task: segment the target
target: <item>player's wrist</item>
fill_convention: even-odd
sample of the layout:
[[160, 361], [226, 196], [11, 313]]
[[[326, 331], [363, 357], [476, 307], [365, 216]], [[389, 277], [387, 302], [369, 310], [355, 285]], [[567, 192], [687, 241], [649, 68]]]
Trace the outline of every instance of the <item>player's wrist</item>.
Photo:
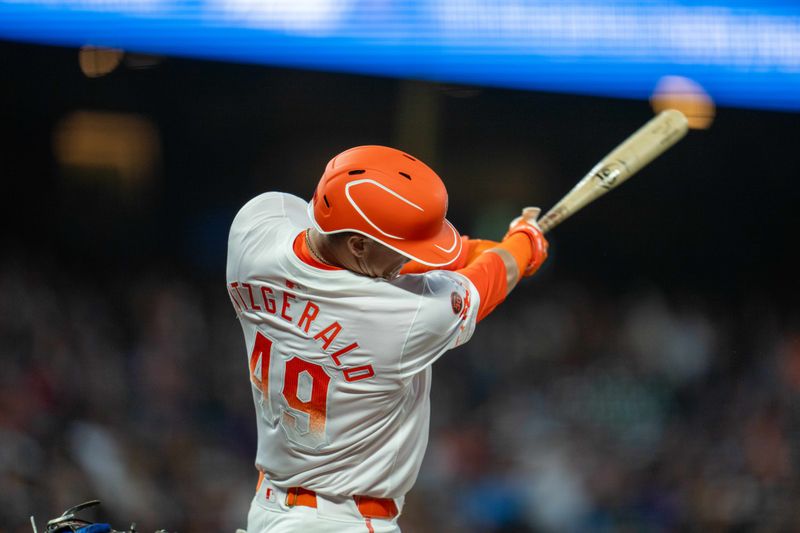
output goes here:
[[[514, 235], [521, 234], [525, 235], [530, 240], [532, 244], [536, 238], [537, 229], [528, 224], [524, 223], [513, 224], [509, 229], [504, 236], [502, 240], [504, 241]], [[537, 233], [542, 233], [539, 229]]]
[[514, 223], [504, 237], [502, 243], [511, 245], [511, 249], [519, 250], [522, 245], [527, 244], [528, 252], [526, 260], [522, 261], [520, 267], [522, 277], [528, 277], [534, 274], [541, 266], [547, 258], [549, 244], [541, 230], [537, 226], [524, 221]]

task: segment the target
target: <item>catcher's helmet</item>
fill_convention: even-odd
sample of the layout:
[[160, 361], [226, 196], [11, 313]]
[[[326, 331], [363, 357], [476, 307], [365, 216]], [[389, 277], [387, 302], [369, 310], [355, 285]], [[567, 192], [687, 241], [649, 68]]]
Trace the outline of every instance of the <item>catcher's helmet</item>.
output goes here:
[[367, 236], [412, 259], [429, 266], [444, 266], [454, 261], [461, 251], [462, 241], [456, 229], [445, 218], [448, 201], [447, 191], [439, 176], [423, 162], [399, 150], [382, 146], [358, 146], [340, 153], [329, 162], [309, 205], [309, 215], [320, 233], [328, 234], [349, 231]]

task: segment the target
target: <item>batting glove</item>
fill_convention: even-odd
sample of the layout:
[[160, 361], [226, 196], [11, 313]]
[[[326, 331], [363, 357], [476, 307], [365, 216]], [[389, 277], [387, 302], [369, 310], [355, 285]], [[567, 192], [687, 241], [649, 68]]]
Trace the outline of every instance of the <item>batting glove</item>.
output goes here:
[[527, 207], [522, 210], [522, 215], [516, 218], [510, 223], [508, 231], [503, 238], [504, 240], [513, 235], [519, 233], [523, 233], [530, 239], [532, 251], [531, 258], [523, 273], [523, 277], [528, 277], [534, 274], [541, 266], [547, 258], [549, 244], [537, 222], [541, 209], [537, 207]]

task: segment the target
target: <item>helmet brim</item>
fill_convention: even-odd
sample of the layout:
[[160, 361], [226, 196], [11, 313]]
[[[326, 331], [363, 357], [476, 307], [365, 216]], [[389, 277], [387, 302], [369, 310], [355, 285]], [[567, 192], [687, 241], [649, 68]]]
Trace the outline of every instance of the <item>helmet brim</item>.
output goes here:
[[445, 267], [455, 261], [460, 255], [463, 244], [461, 237], [458, 231], [448, 220], [444, 218], [440, 231], [435, 235], [429, 238], [416, 240], [391, 238], [386, 236], [377, 236], [352, 228], [339, 229], [335, 231], [324, 231], [315, 220], [313, 202], [308, 203], [308, 214], [316, 230], [323, 234], [350, 232], [361, 234], [421, 264], [432, 267]]

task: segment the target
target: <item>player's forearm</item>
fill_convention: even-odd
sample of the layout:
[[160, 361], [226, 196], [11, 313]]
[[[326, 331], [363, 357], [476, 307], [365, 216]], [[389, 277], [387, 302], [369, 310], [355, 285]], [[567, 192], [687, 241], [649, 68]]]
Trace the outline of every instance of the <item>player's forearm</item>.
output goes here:
[[505, 298], [508, 292], [508, 276], [506, 262], [500, 253], [483, 253], [483, 254], [465, 268], [455, 271], [470, 280], [477, 290], [480, 300], [477, 319], [478, 323], [496, 308]]
[[532, 259], [533, 253], [529, 238], [523, 234], [518, 233], [511, 235], [495, 246], [487, 251], [498, 254], [502, 258], [506, 268], [507, 284], [507, 292], [510, 292], [516, 285]]
[[530, 240], [526, 234], [516, 233], [507, 237], [500, 243], [493, 243], [493, 246], [477, 257], [466, 267], [457, 271], [472, 281], [480, 296], [480, 303], [478, 313], [478, 322], [486, 317], [500, 304], [516, 285], [533, 258], [534, 250]]
[[509, 294], [519, 281], [520, 277], [520, 270], [514, 257], [509, 251], [495, 246], [487, 251], [498, 255], [502, 260], [504, 264], [506, 273], [506, 294]]

